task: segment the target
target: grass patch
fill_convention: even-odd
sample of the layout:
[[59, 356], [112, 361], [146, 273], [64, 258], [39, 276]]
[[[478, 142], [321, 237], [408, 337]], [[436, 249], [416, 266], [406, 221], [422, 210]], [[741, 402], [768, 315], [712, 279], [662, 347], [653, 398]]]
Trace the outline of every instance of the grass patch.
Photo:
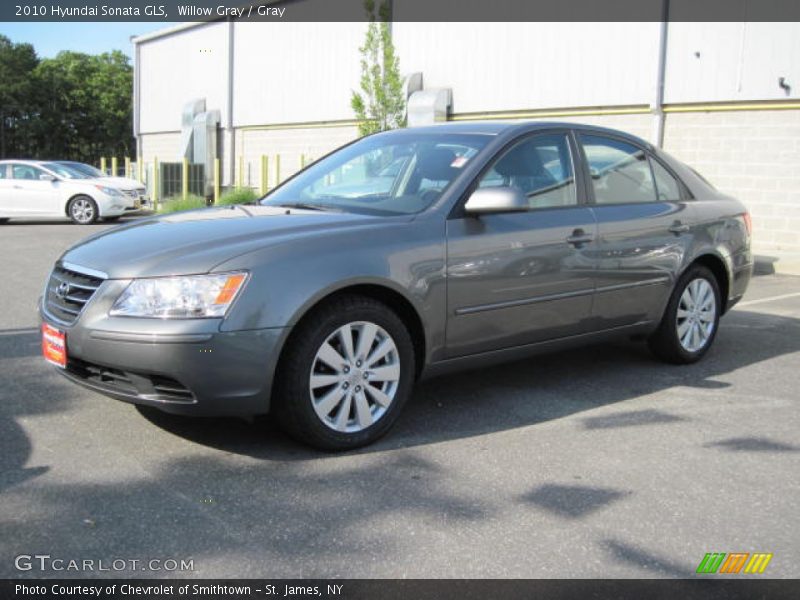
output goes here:
[[256, 192], [249, 188], [242, 188], [240, 189], [235, 189], [222, 194], [217, 203], [217, 205], [223, 205], [244, 204], [253, 203], [260, 197]]
[[195, 195], [188, 195], [185, 199], [181, 196], [177, 196], [171, 197], [159, 202], [158, 213], [161, 214], [177, 212], [202, 208], [207, 206], [205, 198]]

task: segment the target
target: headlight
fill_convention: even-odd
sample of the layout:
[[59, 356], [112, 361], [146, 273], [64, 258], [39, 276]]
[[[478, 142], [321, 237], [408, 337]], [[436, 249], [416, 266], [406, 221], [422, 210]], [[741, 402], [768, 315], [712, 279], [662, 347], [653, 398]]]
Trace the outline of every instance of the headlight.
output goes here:
[[141, 279], [133, 280], [113, 305], [109, 315], [114, 316], [121, 316], [182, 319], [223, 317], [243, 287], [247, 277], [246, 272], [219, 274]]
[[95, 187], [103, 193], [110, 196], [115, 197], [120, 197], [124, 195], [117, 189], [104, 186], [100, 185], [95, 185]]

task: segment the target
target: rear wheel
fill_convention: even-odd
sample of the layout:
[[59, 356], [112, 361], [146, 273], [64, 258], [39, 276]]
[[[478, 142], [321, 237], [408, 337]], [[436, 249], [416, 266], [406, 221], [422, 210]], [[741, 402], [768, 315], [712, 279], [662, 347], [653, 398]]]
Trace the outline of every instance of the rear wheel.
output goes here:
[[291, 339], [278, 367], [274, 411], [282, 427], [294, 438], [323, 450], [346, 450], [369, 444], [384, 435], [393, 424], [410, 394], [415, 373], [413, 345], [409, 332], [396, 314], [385, 305], [368, 297], [343, 296], [325, 305], [301, 322]]
[[70, 218], [75, 224], [86, 225], [91, 224], [96, 222], [98, 218], [98, 209], [94, 200], [88, 196], [77, 196], [70, 201], [68, 205], [67, 211]]
[[721, 301], [718, 281], [712, 272], [704, 266], [696, 265], [687, 270], [678, 282], [671, 297], [661, 323], [656, 331], [648, 340], [651, 351], [658, 357], [665, 361], [677, 364], [686, 364], [698, 361], [710, 348], [715, 338], [720, 316]]

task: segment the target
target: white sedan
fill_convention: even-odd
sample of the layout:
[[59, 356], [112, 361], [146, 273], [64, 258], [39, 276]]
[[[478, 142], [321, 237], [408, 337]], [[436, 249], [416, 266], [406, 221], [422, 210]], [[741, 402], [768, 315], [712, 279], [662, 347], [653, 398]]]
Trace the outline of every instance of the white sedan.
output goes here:
[[127, 212], [130, 200], [121, 190], [106, 183], [102, 183], [90, 178], [65, 177], [56, 163], [42, 161], [15, 160], [0, 161], [0, 223], [12, 218], [44, 217], [49, 218], [67, 217], [77, 224], [92, 224], [100, 218], [107, 220], [115, 220]]

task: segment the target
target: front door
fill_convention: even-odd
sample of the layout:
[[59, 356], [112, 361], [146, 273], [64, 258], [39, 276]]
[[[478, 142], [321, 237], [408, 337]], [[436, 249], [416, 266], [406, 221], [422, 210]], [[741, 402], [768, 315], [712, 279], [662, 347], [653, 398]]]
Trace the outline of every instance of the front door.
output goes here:
[[516, 186], [527, 196], [530, 209], [524, 212], [452, 217], [447, 223], [447, 355], [453, 357], [569, 336], [582, 332], [591, 309], [594, 265], [590, 256], [594, 249], [596, 226], [592, 210], [583, 203], [576, 184], [573, 147], [566, 132], [549, 132], [528, 136], [503, 152], [478, 183], [479, 187]]
[[14, 213], [20, 216], [35, 216], [56, 215], [60, 214], [58, 182], [50, 180], [42, 180], [40, 176], [47, 175], [44, 171], [33, 165], [21, 163], [16, 163], [11, 165], [12, 186], [10, 204]]

